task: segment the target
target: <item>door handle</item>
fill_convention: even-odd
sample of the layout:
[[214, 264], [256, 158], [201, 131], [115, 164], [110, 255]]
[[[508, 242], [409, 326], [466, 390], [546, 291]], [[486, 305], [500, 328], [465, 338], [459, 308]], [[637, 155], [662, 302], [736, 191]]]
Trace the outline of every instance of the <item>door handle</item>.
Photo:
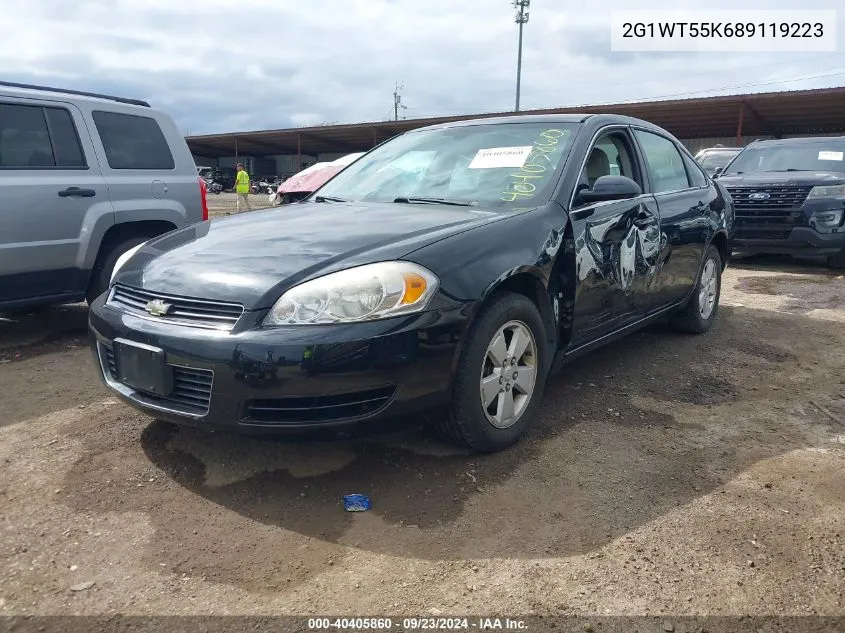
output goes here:
[[586, 208], [570, 211], [569, 215], [572, 220], [579, 220], [587, 218], [591, 216], [595, 213], [595, 208], [593, 207]]
[[75, 187], [69, 187], [69, 188], [59, 191], [58, 194], [59, 197], [93, 197], [96, 195], [96, 191], [93, 189], [86, 189]]

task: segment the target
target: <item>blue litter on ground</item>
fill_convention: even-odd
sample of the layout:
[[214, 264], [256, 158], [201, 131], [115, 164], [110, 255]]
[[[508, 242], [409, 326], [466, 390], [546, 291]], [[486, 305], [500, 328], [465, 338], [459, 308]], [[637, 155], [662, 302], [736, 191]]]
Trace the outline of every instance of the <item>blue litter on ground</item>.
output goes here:
[[370, 500], [368, 496], [361, 494], [344, 495], [344, 509], [349, 512], [360, 512], [369, 510], [371, 506]]

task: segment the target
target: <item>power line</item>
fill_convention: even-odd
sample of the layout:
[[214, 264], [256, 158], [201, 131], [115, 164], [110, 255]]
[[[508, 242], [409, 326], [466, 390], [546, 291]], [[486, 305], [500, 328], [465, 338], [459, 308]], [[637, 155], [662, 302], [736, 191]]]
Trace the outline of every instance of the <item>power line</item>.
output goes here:
[[[797, 77], [789, 79], [775, 80], [763, 82], [757, 82], [738, 84], [708, 89], [641, 98], [626, 101], [616, 102], [608, 102], [596, 104], [577, 104], [580, 105], [611, 105], [644, 102], [648, 101], [665, 99], [673, 97], [686, 96], [732, 89], [778, 84], [822, 78], [845, 75], [845, 71], [837, 71], [839, 72], [807, 76]], [[576, 106], [560, 106], [563, 107], [578, 107]]]
[[[793, 64], [805, 61], [818, 59], [818, 53], [804, 57], [792, 59], [782, 62], [770, 62], [740, 66], [731, 68], [721, 67], [713, 68], [707, 71], [688, 74], [684, 73], [684, 79], [716, 74], [723, 74], [727, 71], [742, 71], [759, 68], [780, 67], [786, 64]], [[619, 83], [613, 82], [614, 88], [631, 85], [638, 85], [642, 84], [642, 79]], [[836, 53], [826, 56], [826, 58], [842, 56], [844, 53]], [[580, 89], [587, 86], [581, 85], [571, 89]]]

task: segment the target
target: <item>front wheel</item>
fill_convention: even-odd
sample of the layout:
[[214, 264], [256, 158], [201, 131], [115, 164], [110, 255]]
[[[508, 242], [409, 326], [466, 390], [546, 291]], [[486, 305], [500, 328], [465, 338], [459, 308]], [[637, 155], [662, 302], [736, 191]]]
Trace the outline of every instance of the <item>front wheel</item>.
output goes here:
[[512, 445], [529, 429], [541, 400], [544, 383], [547, 351], [545, 328], [537, 307], [522, 294], [504, 293], [487, 306], [477, 318], [470, 332], [457, 369], [450, 413], [439, 423], [439, 431], [447, 438], [476, 452], [494, 452]]
[[718, 309], [720, 295], [722, 266], [719, 251], [715, 246], [710, 245], [706, 252], [693, 293], [688, 303], [672, 320], [672, 325], [679, 331], [691, 333], [703, 333], [709, 330], [715, 320]]

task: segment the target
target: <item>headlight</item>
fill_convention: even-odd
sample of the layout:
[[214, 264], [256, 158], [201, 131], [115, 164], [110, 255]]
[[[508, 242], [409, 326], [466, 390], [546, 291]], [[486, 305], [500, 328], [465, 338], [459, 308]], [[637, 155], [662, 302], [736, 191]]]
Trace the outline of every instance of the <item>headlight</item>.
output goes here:
[[806, 200], [825, 198], [845, 198], [845, 184], [842, 185], [814, 186], [811, 190]]
[[839, 226], [843, 215], [843, 210], [826, 210], [814, 212], [812, 217], [818, 224], [826, 228], [835, 227]]
[[367, 321], [421, 311], [425, 308], [431, 297], [436, 292], [439, 282], [435, 275], [421, 266], [408, 262], [395, 261], [369, 264], [333, 273], [304, 283], [285, 292], [275, 304], [265, 319], [264, 325], [313, 324], [341, 323]]
[[110, 281], [110, 286], [114, 281], [115, 277], [118, 273], [121, 268], [136, 252], [144, 246], [145, 242], [130, 249], [118, 257], [111, 274]]

